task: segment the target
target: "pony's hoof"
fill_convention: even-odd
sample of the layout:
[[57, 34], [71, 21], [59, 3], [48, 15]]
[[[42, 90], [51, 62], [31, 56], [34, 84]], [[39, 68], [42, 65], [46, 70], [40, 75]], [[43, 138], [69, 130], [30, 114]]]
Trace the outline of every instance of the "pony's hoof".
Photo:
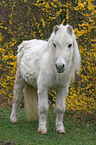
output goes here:
[[41, 134], [44, 135], [48, 132], [46, 131], [40, 131]]
[[67, 133], [63, 130], [64, 131], [56, 131], [60, 134], [64, 134]]
[[12, 123], [17, 123], [17, 117], [16, 116], [12, 117], [11, 115], [10, 119]]
[[61, 124], [62, 125], [58, 125], [57, 128], [57, 132], [60, 134], [64, 134], [65, 132], [64, 126]]
[[11, 120], [12, 123], [17, 123], [17, 120]]
[[47, 133], [47, 130], [45, 126], [41, 126], [40, 128], [39, 126], [38, 132], [39, 132], [43, 135]]

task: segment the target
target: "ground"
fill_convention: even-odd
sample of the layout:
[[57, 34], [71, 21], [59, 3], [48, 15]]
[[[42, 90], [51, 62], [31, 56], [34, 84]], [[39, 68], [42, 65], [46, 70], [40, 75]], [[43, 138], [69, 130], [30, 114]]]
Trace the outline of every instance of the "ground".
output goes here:
[[55, 122], [55, 113], [53, 109], [49, 109], [48, 117], [47, 119], [47, 123], [48, 133], [45, 135], [41, 135], [41, 134], [37, 132], [38, 128], [38, 121], [33, 121], [27, 120], [24, 111], [24, 109], [20, 109], [19, 122], [14, 124], [11, 123], [9, 118], [11, 111], [11, 107], [0, 107], [0, 145], [42, 145], [46, 145], [44, 144], [51, 145], [91, 145], [95, 145], [96, 143], [96, 124], [95, 126], [96, 118], [96, 114], [90, 114], [86, 112], [82, 111], [83, 112], [78, 111], [72, 112], [74, 111], [66, 111], [64, 118], [64, 122], [66, 133], [67, 134], [61, 134], [56, 133]]

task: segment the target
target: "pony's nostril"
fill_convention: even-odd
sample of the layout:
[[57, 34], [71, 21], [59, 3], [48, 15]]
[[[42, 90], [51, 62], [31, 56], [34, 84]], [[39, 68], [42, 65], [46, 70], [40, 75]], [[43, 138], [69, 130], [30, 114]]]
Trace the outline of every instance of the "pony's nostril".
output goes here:
[[57, 64], [55, 64], [56, 68], [58, 67]]
[[63, 69], [65, 66], [65, 64], [62, 64]]
[[60, 73], [64, 72], [65, 66], [65, 64], [56, 64], [56, 68], [59, 73]]

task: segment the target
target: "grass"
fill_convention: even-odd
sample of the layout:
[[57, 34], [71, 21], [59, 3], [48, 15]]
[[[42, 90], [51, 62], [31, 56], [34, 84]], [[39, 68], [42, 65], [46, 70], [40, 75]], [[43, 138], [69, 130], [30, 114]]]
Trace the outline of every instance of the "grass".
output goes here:
[[0, 107], [0, 145], [8, 144], [13, 145], [95, 145], [96, 143], [96, 120], [95, 116], [96, 114], [90, 114], [86, 112], [82, 112], [78, 111], [75, 112], [71, 111], [66, 111], [64, 118], [64, 122], [66, 131], [66, 134], [63, 134], [61, 135], [56, 132], [55, 125], [55, 114], [53, 110], [54, 109], [51, 109], [49, 110], [47, 122], [48, 132], [46, 135], [41, 135], [41, 134], [37, 132], [38, 128], [38, 122], [34, 121], [28, 121], [26, 118], [24, 111], [24, 109], [20, 109], [19, 122], [15, 124], [12, 124], [10, 121], [9, 117], [11, 112], [11, 108], [9, 107]]

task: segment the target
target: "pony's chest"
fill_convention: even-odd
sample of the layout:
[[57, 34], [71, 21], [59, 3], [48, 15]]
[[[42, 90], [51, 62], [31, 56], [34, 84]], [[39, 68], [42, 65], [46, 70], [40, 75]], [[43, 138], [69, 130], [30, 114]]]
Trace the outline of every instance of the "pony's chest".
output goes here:
[[49, 86], [50, 89], [58, 90], [59, 87], [63, 87], [64, 85], [64, 76], [63, 75], [58, 77], [55, 76], [52, 78], [51, 79]]

